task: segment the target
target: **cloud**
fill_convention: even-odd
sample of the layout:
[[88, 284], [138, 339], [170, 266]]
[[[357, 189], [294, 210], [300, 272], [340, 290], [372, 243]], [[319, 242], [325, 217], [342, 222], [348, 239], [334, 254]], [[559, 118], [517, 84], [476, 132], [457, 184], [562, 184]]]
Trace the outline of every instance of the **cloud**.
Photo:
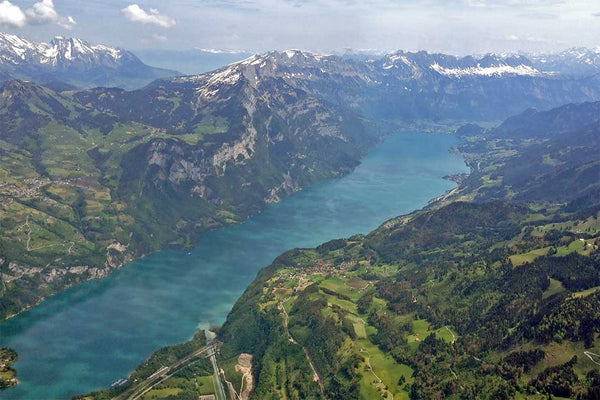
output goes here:
[[21, 28], [27, 25], [41, 25], [51, 23], [55, 23], [67, 29], [71, 29], [76, 23], [74, 19], [70, 16], [64, 17], [59, 15], [54, 6], [53, 0], [42, 0], [32, 5], [32, 7], [23, 11], [19, 6], [12, 4], [9, 0], [4, 0], [0, 5], [0, 24], [8, 26]]
[[600, 12], [595, 12], [591, 14], [593, 15], [592, 16], [596, 17], [600, 17]]
[[126, 18], [133, 22], [137, 22], [145, 24], [152, 24], [160, 26], [166, 28], [170, 28], [176, 25], [176, 21], [172, 18], [168, 16], [160, 14], [157, 9], [149, 9], [149, 11], [146, 11], [136, 4], [132, 4], [121, 10]]
[[60, 18], [54, 7], [53, 0], [43, 0], [39, 2], [34, 4], [31, 8], [26, 10], [25, 13], [28, 19], [32, 23], [39, 24], [43, 24], [56, 21]]
[[155, 40], [164, 42], [168, 40], [168, 37], [164, 35], [157, 34], [153, 34], [152, 36]]
[[72, 29], [73, 26], [77, 24], [75, 20], [70, 16], [65, 17], [67, 18], [63, 18], [61, 17], [57, 23], [62, 27], [66, 29]]
[[6, 0], [4, 0], [0, 5], [0, 24], [12, 27], [21, 27], [25, 26], [27, 22], [27, 18], [24, 12], [17, 6]]

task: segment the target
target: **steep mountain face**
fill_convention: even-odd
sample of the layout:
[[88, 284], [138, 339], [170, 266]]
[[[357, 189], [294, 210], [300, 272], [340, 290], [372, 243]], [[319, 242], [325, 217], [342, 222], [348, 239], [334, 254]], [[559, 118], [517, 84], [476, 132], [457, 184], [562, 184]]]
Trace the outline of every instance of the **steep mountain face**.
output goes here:
[[564, 106], [550, 110], [540, 111], [533, 109], [529, 109], [518, 115], [507, 119], [499, 126], [489, 133], [489, 136], [496, 138], [513, 139], [525, 139], [529, 138], [544, 139], [548, 139], [578, 131], [589, 126], [598, 124], [600, 121], [600, 102], [589, 102], [580, 104], [568, 104]]
[[[1, 224], [5, 228], [0, 235], [0, 271], [6, 284], [0, 303], [2, 316], [11, 315], [70, 284], [104, 276], [124, 262], [169, 245], [190, 246], [199, 232], [241, 221], [281, 198], [319, 180], [350, 172], [380, 135], [367, 129], [354, 114], [284, 84], [271, 83], [257, 88], [241, 85], [221, 88], [207, 100], [204, 93], [190, 92], [190, 103], [184, 102], [187, 114], [178, 108], [172, 113], [162, 105], [175, 103], [181, 99], [157, 96], [156, 113], [141, 123], [77, 101], [85, 94], [60, 94], [32, 83], [11, 81], [6, 83], [0, 96], [0, 170], [6, 178], [0, 187]], [[120, 95], [123, 91], [100, 89], [105, 96]]]
[[41, 84], [61, 82], [81, 87], [108, 86], [120, 86], [126, 88], [140, 87], [157, 78], [176, 75], [177, 72], [150, 67], [141, 62], [135, 55], [130, 52], [101, 45], [92, 45], [82, 40], [75, 38], [56, 37], [49, 43], [35, 43], [14, 35], [0, 34], [0, 75], [4, 80], [11, 79], [21, 79], [32, 80]]

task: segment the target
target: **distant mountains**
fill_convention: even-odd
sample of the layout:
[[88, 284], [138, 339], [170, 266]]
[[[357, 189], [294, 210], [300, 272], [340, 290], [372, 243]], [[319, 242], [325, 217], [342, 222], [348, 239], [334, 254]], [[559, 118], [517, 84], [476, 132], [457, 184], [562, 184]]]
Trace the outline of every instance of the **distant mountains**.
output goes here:
[[[0, 81], [15, 79], [32, 81], [60, 91], [71, 88], [118, 87], [125, 89], [134, 89], [142, 87], [157, 79], [181, 75], [180, 71], [187, 73], [204, 73], [241, 60], [274, 59], [283, 66], [296, 63], [303, 57], [312, 57], [314, 62], [326, 64], [327, 68], [321, 68], [323, 73], [335, 68], [344, 68], [362, 82], [380, 84], [400, 93], [391, 93], [393, 98], [406, 98], [407, 92], [417, 89], [422, 94], [425, 82], [434, 84], [433, 90], [442, 95], [449, 95], [462, 90], [460, 86], [470, 86], [474, 79], [499, 78], [531, 78], [559, 80], [570, 79], [595, 79], [600, 69], [600, 49], [573, 48], [560, 53], [524, 55], [499, 54], [459, 57], [437, 53], [401, 51], [383, 56], [356, 56], [349, 54], [341, 56], [319, 56], [295, 50], [278, 53], [274, 52], [252, 57], [249, 52], [226, 52], [202, 49], [189, 51], [143, 50], [138, 53], [151, 64], [167, 68], [155, 68], [146, 64], [130, 51], [101, 45], [94, 45], [77, 38], [56, 37], [48, 43], [37, 43], [15, 35], [0, 33]], [[522, 111], [517, 106], [510, 112], [502, 114], [501, 118]], [[303, 66], [308, 67], [308, 59], [304, 59]], [[542, 105], [548, 107], [559, 105], [555, 103]], [[275, 55], [285, 55], [288, 61]], [[458, 87], [446, 87], [454, 82]], [[403, 107], [412, 105], [401, 102]]]
[[116, 86], [129, 89], [141, 87], [156, 79], [180, 74], [175, 71], [151, 67], [145, 64], [131, 52], [125, 50], [99, 45], [92, 45], [80, 39], [56, 37], [49, 43], [40, 43], [32, 42], [18, 36], [0, 33], [0, 80], [14, 79], [29, 80], [59, 89], [67, 88], [71, 85], [75, 87], [82, 88], [101, 86]]
[[134, 51], [136, 55], [147, 64], [162, 68], [177, 70], [186, 75], [200, 74], [215, 70], [229, 64], [243, 60], [253, 55], [253, 52], [243, 51], [228, 51], [208, 49], [175, 50], [163, 49], [143, 49]]
[[545, 71], [551, 71], [565, 75], [570, 75], [580, 77], [585, 77], [593, 75], [597, 75], [600, 71], [600, 48], [591, 49], [585, 48], [572, 48], [556, 54], [541, 54], [529, 56], [534, 66], [539, 69]]
[[[569, 103], [600, 100], [600, 82], [595, 75], [583, 77], [542, 70], [526, 57], [492, 55], [461, 58], [440, 54], [398, 52], [378, 59], [352, 59], [291, 50], [256, 55], [205, 74], [158, 79], [137, 90], [97, 87], [92, 89], [63, 91], [56, 83], [53, 90], [36, 83], [13, 80], [5, 82], [0, 93], [0, 171], [6, 178], [0, 184], [0, 223], [4, 228], [0, 233], [0, 271], [8, 282], [0, 306], [0, 318], [15, 314], [73, 283], [104, 276], [125, 262], [168, 246], [192, 246], [198, 233], [243, 220], [284, 197], [320, 180], [350, 172], [385, 133], [416, 127], [442, 126], [446, 133], [464, 121], [496, 121], [532, 107], [544, 109]], [[154, 73], [129, 52], [90, 45], [75, 39], [57, 39], [49, 44], [33, 44], [5, 34], [5, 52], [0, 67], [23, 75], [28, 71], [48, 70], [36, 78], [86, 85], [105, 79], [123, 79], [129, 64]], [[534, 197], [536, 188], [530, 187], [526, 195]]]
[[[114, 96], [101, 96], [102, 92], [85, 92], [81, 94], [94, 104], [98, 102], [113, 113], [142, 121], [145, 113], [150, 118], [162, 118], [169, 115], [179, 118], [189, 114], [189, 108], [196, 106], [186, 101], [174, 103], [162, 102], [168, 108], [180, 108], [163, 113], [155, 99], [165, 93], [171, 96], [190, 98], [196, 96], [205, 101], [218, 98], [232, 88], [244, 86], [261, 91], [271, 87], [284, 85], [310, 94], [331, 103], [357, 112], [364, 116], [379, 120], [411, 121], [430, 120], [500, 120], [532, 107], [546, 109], [572, 102], [592, 101], [600, 98], [600, 80], [595, 76], [577, 77], [544, 71], [537, 68], [526, 57], [489, 55], [480, 58], [470, 57], [462, 58], [441, 54], [399, 52], [374, 60], [355, 60], [333, 55], [319, 55], [293, 50], [256, 55], [209, 73], [156, 81], [144, 89], [144, 93], [115, 92]], [[183, 121], [164, 120], [170, 123]]]

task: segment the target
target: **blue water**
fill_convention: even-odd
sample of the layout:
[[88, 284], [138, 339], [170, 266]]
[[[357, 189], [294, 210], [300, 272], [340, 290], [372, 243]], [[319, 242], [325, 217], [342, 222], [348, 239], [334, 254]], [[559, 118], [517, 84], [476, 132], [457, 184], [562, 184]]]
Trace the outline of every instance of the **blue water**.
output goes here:
[[197, 328], [223, 323], [229, 310], [260, 268], [267, 265], [283, 251], [296, 247], [311, 247], [332, 239], [371, 231], [387, 219], [424, 206], [428, 200], [454, 187], [453, 183], [442, 179], [443, 175], [468, 171], [462, 159], [447, 151], [457, 140], [451, 136], [423, 134], [402, 134], [388, 138], [385, 143], [373, 150], [353, 173], [341, 178], [327, 181], [295, 194], [242, 224], [214, 231], [201, 236], [194, 251], [163, 251], [129, 264], [106, 279], [85, 283], [49, 299], [38, 306], [0, 325], [0, 345], [13, 348], [19, 352], [19, 361], [16, 365], [21, 385], [0, 393], [2, 399], [60, 399], [106, 387], [117, 378], [124, 377], [154, 351], [163, 346], [188, 340]]

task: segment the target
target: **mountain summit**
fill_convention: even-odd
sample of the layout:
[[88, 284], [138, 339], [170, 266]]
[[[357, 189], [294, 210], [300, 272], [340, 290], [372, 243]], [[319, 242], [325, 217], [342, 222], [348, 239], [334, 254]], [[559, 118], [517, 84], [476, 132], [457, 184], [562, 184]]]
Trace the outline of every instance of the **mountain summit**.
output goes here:
[[54, 84], [58, 82], [83, 88], [98, 86], [119, 86], [125, 88], [133, 88], [140, 87], [155, 79], [170, 76], [177, 75], [177, 72], [150, 67], [129, 51], [102, 45], [92, 45], [80, 39], [74, 38], [55, 37], [50, 43], [40, 43], [32, 42], [18, 36], [0, 33], [0, 80], [15, 79], [32, 80], [42, 84]]

